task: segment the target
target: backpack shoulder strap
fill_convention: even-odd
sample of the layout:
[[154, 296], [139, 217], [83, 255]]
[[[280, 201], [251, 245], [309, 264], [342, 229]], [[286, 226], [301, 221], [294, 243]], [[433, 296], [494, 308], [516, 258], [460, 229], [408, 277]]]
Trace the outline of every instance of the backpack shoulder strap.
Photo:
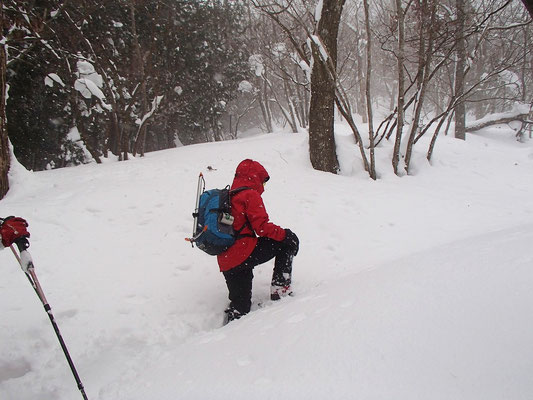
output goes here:
[[[241, 228], [235, 231], [235, 236], [236, 238], [245, 237], [256, 237], [254, 236], [256, 235], [252, 234], [241, 235], [242, 230], [246, 227], [247, 227], [252, 231], [250, 232], [254, 232], [253, 228], [250, 223], [247, 217], [245, 221], [245, 222]], [[244, 186], [243, 187], [239, 187], [232, 190], [230, 190], [230, 197], [242, 191], [251, 189], [250, 187]]]
[[252, 188], [245, 186], [242, 187], [239, 187], [231, 190], [229, 191], [230, 195], [234, 195], [242, 191], [247, 190]]

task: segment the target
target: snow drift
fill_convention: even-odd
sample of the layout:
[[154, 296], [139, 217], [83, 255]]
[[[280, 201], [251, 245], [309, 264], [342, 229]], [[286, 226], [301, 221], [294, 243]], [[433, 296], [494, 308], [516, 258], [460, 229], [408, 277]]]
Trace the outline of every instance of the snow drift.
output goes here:
[[[0, 215], [23, 215], [30, 223], [32, 253], [38, 275], [90, 399], [94, 400], [261, 399], [285, 398], [304, 399], [530, 399], [533, 394], [533, 269], [533, 186], [533, 145], [515, 143], [512, 133], [496, 128], [469, 136], [466, 142], [440, 137], [431, 167], [421, 153], [415, 153], [413, 176], [395, 177], [386, 158], [389, 144], [378, 150], [379, 181], [370, 181], [360, 164], [357, 149], [346, 127], [339, 125], [338, 150], [342, 171], [338, 176], [313, 171], [308, 162], [306, 134], [271, 134], [228, 142], [197, 145], [153, 153], [131, 161], [32, 173], [16, 168], [12, 175], [13, 188], [0, 205]], [[246, 157], [259, 160], [272, 176], [263, 195], [271, 220], [298, 233], [302, 244], [294, 265], [294, 297], [257, 309], [247, 316], [222, 328], [222, 314], [228, 300], [225, 285], [214, 259], [191, 247], [183, 238], [190, 236], [197, 175], [203, 170], [209, 187], [222, 187], [231, 181], [237, 163]], [[0, 253], [0, 329], [0, 399], [5, 400], [69, 399], [81, 398], [43, 308], [9, 250]], [[268, 298], [271, 263], [255, 268], [254, 302], [263, 302]]]

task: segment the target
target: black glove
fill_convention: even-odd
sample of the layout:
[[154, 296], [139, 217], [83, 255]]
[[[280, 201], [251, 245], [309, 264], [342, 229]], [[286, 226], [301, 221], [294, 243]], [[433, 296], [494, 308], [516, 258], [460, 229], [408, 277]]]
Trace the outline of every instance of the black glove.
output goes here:
[[298, 254], [299, 248], [299, 240], [296, 234], [295, 234], [289, 229], [285, 229], [286, 235], [285, 239], [282, 242], [286, 247], [290, 249], [290, 253], [294, 255], [294, 256]]

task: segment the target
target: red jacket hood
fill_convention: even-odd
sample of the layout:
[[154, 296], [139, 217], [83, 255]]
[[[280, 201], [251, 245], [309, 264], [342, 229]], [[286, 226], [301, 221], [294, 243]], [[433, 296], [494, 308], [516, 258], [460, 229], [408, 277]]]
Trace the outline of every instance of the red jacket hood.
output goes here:
[[286, 234], [284, 229], [270, 221], [261, 196], [264, 190], [263, 183], [270, 178], [268, 173], [260, 163], [247, 158], [238, 165], [232, 186], [232, 190], [241, 187], [248, 187], [252, 190], [244, 190], [234, 194], [231, 198], [232, 214], [234, 218], [233, 225], [235, 229], [241, 229], [241, 235], [229, 249], [216, 257], [221, 271], [228, 271], [243, 263], [252, 253], [258, 242], [258, 237], [266, 237], [279, 242], [285, 240]]
[[245, 159], [237, 166], [235, 176], [232, 184], [231, 189], [235, 189], [241, 187], [249, 187], [262, 194], [264, 190], [264, 185], [262, 184], [269, 179], [269, 175], [263, 166], [259, 162], [249, 159]]

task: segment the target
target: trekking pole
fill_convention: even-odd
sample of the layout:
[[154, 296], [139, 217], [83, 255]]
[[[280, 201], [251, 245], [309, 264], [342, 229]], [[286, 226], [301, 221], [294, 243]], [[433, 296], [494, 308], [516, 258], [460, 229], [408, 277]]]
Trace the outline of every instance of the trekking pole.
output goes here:
[[52, 313], [51, 307], [47, 301], [34, 269], [33, 261], [30, 254], [27, 250], [29, 243], [25, 237], [21, 239], [17, 240], [16, 244], [19, 250], [20, 255], [17, 253], [12, 244], [10, 247], [12, 251], [43, 305], [53, 327], [60, 344], [77, 384], [78, 388], [82, 395], [84, 400], [88, 400], [84, 387], [74, 365], [66, 345], [63, 339], [58, 326]]

